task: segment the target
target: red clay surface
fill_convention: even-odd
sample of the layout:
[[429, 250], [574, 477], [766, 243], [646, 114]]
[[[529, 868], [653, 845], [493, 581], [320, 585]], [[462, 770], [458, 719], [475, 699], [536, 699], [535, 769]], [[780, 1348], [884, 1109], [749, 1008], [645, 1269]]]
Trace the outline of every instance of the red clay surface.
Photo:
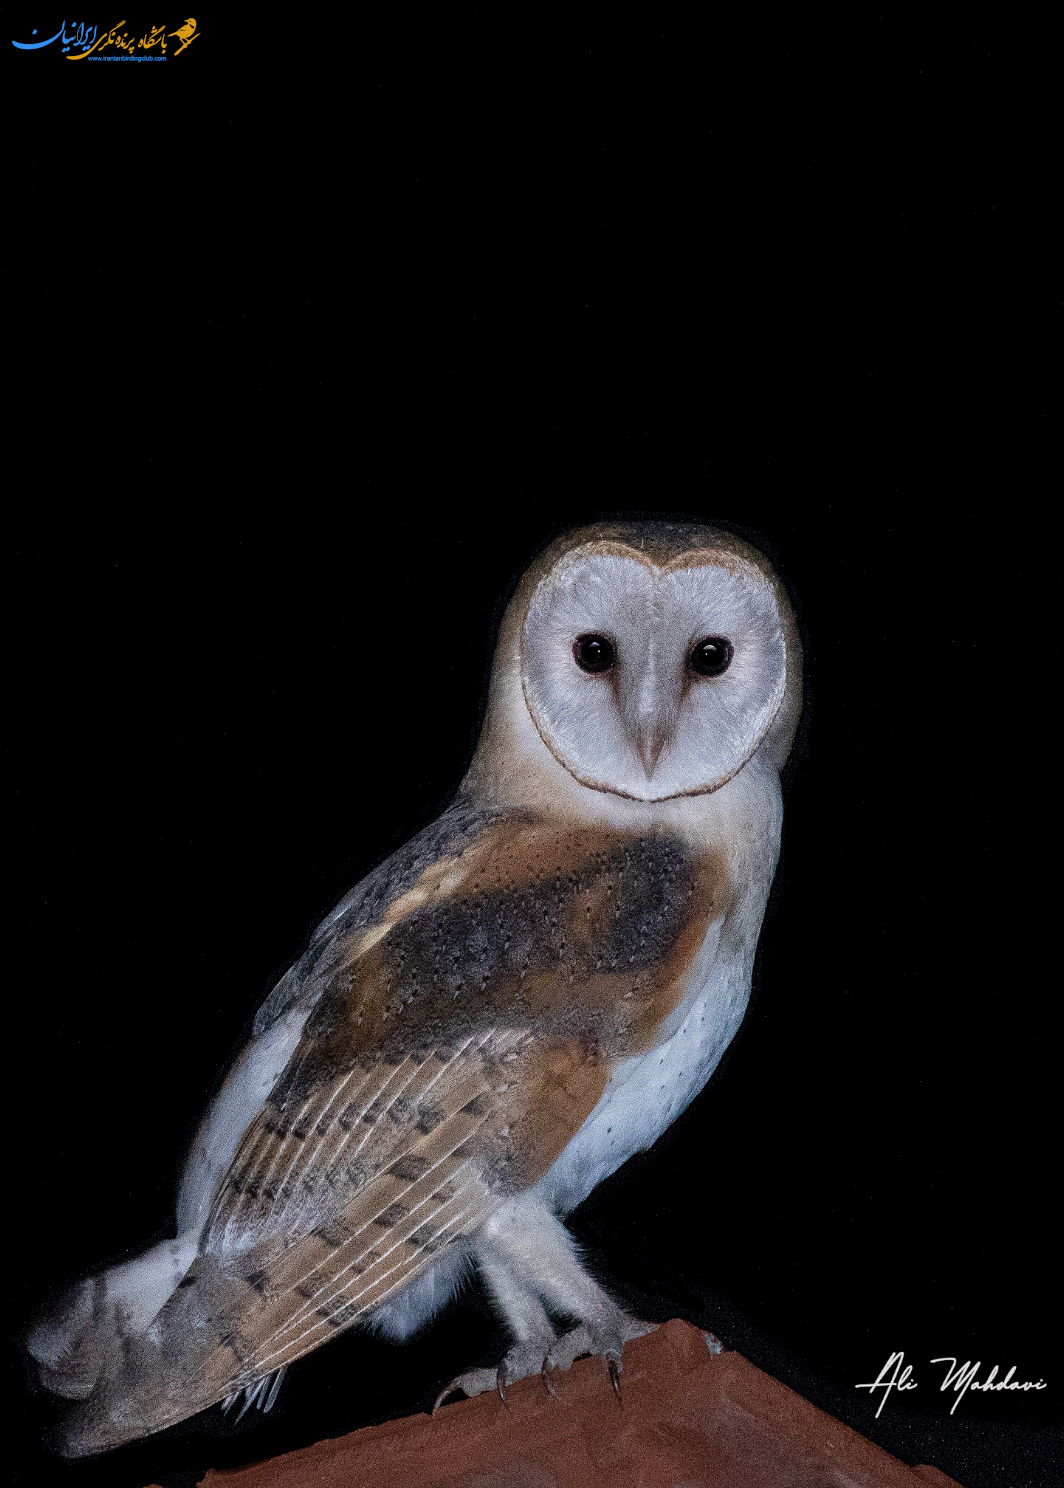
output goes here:
[[908, 1467], [733, 1353], [710, 1354], [703, 1333], [677, 1319], [625, 1347], [622, 1381], [623, 1407], [618, 1406], [600, 1358], [587, 1358], [552, 1376], [559, 1400], [551, 1399], [539, 1379], [526, 1379], [508, 1387], [505, 1407], [494, 1393], [443, 1406], [434, 1419], [424, 1414], [367, 1428], [250, 1467], [206, 1473], [202, 1488], [327, 1488], [342, 1485], [372, 1488], [717, 1488], [908, 1488], [958, 1488], [954, 1481], [931, 1466]]

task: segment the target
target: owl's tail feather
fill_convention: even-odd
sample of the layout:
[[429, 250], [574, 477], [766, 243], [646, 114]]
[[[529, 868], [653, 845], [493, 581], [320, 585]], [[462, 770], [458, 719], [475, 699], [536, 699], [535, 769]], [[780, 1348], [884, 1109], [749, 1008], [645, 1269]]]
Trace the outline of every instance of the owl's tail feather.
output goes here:
[[108, 1360], [129, 1341], [144, 1334], [183, 1279], [197, 1252], [195, 1235], [162, 1242], [136, 1258], [76, 1283], [49, 1299], [22, 1339], [42, 1384], [48, 1391], [71, 1400], [84, 1400], [90, 1395]]
[[90, 1391], [69, 1402], [49, 1436], [49, 1444], [65, 1457], [82, 1457], [102, 1452], [162, 1429], [219, 1402], [235, 1405], [242, 1395], [244, 1409], [252, 1405], [267, 1410], [276, 1400], [283, 1370], [255, 1367], [253, 1338], [244, 1335], [243, 1326], [249, 1306], [259, 1294], [240, 1268], [235, 1272], [224, 1269], [214, 1255], [200, 1252], [156, 1316], [136, 1334], [121, 1332], [119, 1345], [103, 1355]]

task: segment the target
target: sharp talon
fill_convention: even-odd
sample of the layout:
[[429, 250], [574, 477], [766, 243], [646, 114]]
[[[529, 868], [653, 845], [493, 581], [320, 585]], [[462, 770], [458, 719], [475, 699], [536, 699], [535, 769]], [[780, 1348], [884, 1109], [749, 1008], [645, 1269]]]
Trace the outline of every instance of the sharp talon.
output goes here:
[[453, 1382], [440, 1391], [435, 1401], [430, 1415], [434, 1417], [445, 1400], [453, 1393], [462, 1387]]
[[496, 1381], [497, 1389], [500, 1399], [504, 1405], [507, 1405], [505, 1393], [505, 1387], [507, 1380], [507, 1373], [505, 1360], [500, 1362], [497, 1370]]
[[609, 1357], [606, 1362], [612, 1386], [619, 1404], [621, 1404], [621, 1395], [619, 1375], [620, 1375], [620, 1365], [618, 1360], [613, 1357]]
[[558, 1397], [550, 1380], [550, 1373], [556, 1366], [550, 1362], [550, 1354], [545, 1355], [541, 1370], [541, 1376], [544, 1386], [552, 1397], [558, 1401]]

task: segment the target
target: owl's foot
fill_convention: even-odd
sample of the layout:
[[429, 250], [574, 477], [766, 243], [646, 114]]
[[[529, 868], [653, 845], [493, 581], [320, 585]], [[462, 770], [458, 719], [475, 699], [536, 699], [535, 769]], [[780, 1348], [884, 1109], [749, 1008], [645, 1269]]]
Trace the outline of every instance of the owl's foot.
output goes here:
[[616, 1317], [605, 1315], [596, 1329], [582, 1324], [556, 1340], [543, 1358], [541, 1372], [543, 1383], [552, 1396], [557, 1397], [550, 1377], [556, 1368], [568, 1369], [576, 1359], [593, 1354], [601, 1355], [618, 1402], [621, 1398], [620, 1383], [624, 1343], [653, 1331], [658, 1325], [631, 1318], [618, 1309]]
[[623, 1347], [625, 1343], [655, 1330], [658, 1325], [631, 1318], [617, 1308], [617, 1316], [600, 1319], [596, 1329], [583, 1324], [549, 1343], [545, 1352], [542, 1338], [515, 1344], [494, 1369], [489, 1367], [472, 1369], [456, 1377], [439, 1393], [432, 1410], [433, 1416], [452, 1393], [460, 1389], [469, 1397], [495, 1389], [505, 1404], [505, 1386], [538, 1373], [549, 1393], [558, 1400], [552, 1377], [555, 1370], [568, 1370], [576, 1359], [596, 1354], [601, 1356], [613, 1389], [619, 1402]]
[[514, 1345], [499, 1363], [496, 1373], [496, 1387], [501, 1399], [505, 1402], [505, 1386], [540, 1372], [545, 1350], [549, 1351], [555, 1341], [552, 1330], [547, 1336], [539, 1336]]
[[495, 1389], [505, 1405], [505, 1387], [523, 1378], [540, 1373], [545, 1350], [553, 1347], [554, 1337], [552, 1332], [514, 1344], [495, 1368], [479, 1368], [470, 1370], [455, 1378], [438, 1396], [433, 1408], [433, 1415], [449, 1394], [460, 1389], [469, 1397]]
[[[488, 1290], [519, 1340], [492, 1376], [491, 1370], [471, 1370], [453, 1383], [471, 1395], [495, 1387], [504, 1401], [506, 1384], [538, 1371], [546, 1389], [554, 1396], [552, 1376], [554, 1368], [569, 1368], [575, 1358], [587, 1353], [600, 1354], [618, 1401], [624, 1343], [652, 1330], [653, 1325], [629, 1318], [581, 1266], [576, 1244], [557, 1217], [533, 1191], [503, 1203], [472, 1240]], [[555, 1312], [578, 1320], [580, 1326], [556, 1340], [544, 1303]]]

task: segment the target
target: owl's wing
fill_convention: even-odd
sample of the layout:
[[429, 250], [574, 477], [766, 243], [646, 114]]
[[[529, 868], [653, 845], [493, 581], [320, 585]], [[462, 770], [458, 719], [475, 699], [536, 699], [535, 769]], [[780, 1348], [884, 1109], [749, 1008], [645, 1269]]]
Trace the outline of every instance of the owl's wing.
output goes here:
[[412, 1280], [442, 1248], [482, 1224], [502, 1199], [486, 1180], [477, 1138], [497, 1109], [498, 1066], [533, 1042], [526, 1029], [488, 1028], [452, 1047], [415, 1051], [396, 1061], [365, 1056], [353, 1069], [299, 1103], [273, 1100], [245, 1137], [213, 1215], [203, 1251], [192, 1275], [217, 1261], [222, 1272], [245, 1283], [225, 1312], [219, 1349], [206, 1366], [213, 1385], [225, 1393], [304, 1354]]
[[[293, 1104], [281, 1094], [249, 1129], [216, 1204], [200, 1255], [147, 1334], [153, 1356], [143, 1355], [136, 1371], [137, 1416], [151, 1418], [154, 1430], [241, 1389], [314, 1349], [414, 1280], [442, 1250], [483, 1224], [510, 1192], [499, 1173], [520, 1168], [521, 1122], [545, 1096], [548, 1152], [537, 1151], [540, 1162], [561, 1151], [596, 1102], [606, 1076], [592, 1067], [590, 1081], [578, 1077], [589, 1053], [577, 1040], [570, 1048], [538, 1038], [526, 1028], [489, 1027], [449, 1048], [419, 1049], [400, 1059], [364, 1055], [354, 1068]], [[575, 1071], [574, 1089], [551, 1101], [551, 1086]]]
[[[331, 939], [299, 1043], [260, 1114], [248, 1127], [219, 1190], [194, 1265], [146, 1333], [116, 1363], [117, 1372], [86, 1407], [84, 1430], [93, 1450], [182, 1418], [306, 1353], [413, 1280], [446, 1245], [481, 1226], [499, 1204], [531, 1187], [564, 1150], [599, 1101], [617, 1061], [647, 1048], [680, 1001], [709, 924], [727, 910], [726, 870], [722, 862], [664, 836], [635, 838], [603, 828], [568, 828], [513, 812], [476, 825], [459, 847], [399, 876], [371, 914], [362, 914], [356, 895]], [[307, 991], [290, 984], [270, 1016], [278, 1017]]]

